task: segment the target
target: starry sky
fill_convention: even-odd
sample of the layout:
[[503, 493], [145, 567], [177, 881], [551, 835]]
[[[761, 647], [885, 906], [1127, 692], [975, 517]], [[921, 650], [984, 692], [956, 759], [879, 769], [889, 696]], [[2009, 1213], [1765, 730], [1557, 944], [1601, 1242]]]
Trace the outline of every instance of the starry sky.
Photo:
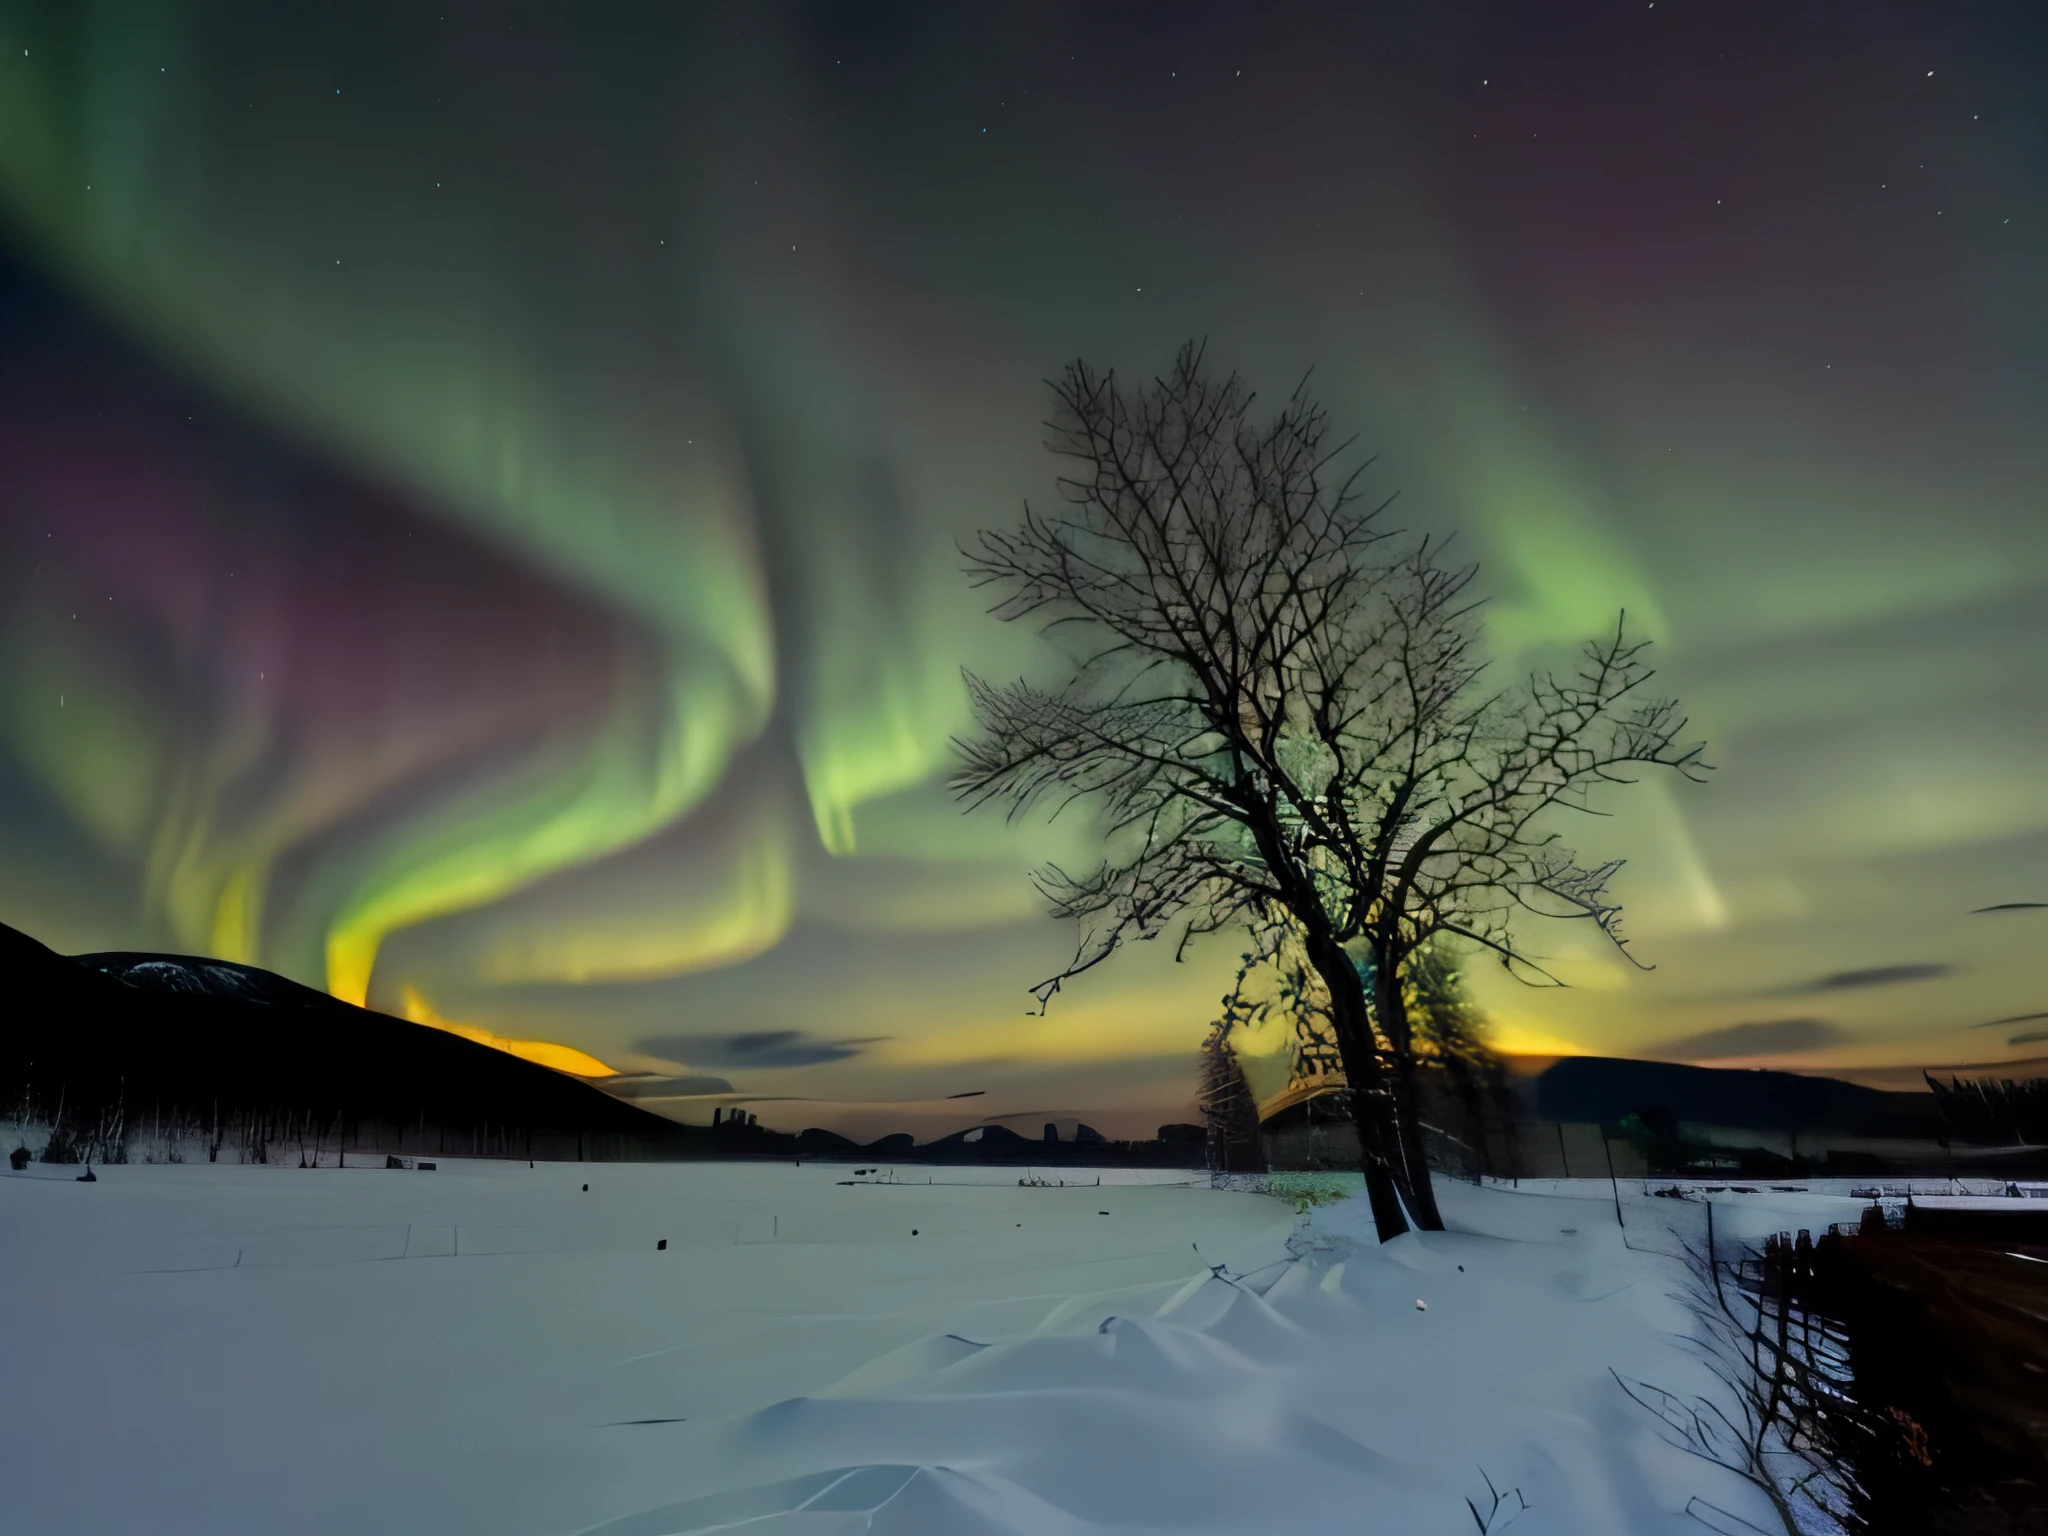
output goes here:
[[987, 1115], [1077, 1115], [1122, 1134], [1187, 1116], [1195, 1051], [1236, 949], [1129, 953], [1030, 1018], [1027, 989], [1072, 951], [1025, 879], [1034, 862], [1087, 856], [1089, 825], [964, 818], [938, 784], [966, 715], [961, 666], [1007, 675], [1044, 666], [1042, 642], [983, 616], [955, 542], [1051, 492], [1043, 381], [1073, 356], [1143, 374], [1193, 335], [1272, 398], [1307, 372], [1410, 529], [1452, 533], [1481, 565], [1490, 644], [1503, 669], [1538, 666], [1627, 607], [1719, 765], [1709, 786], [1641, 785], [1571, 837], [1631, 861], [1619, 882], [1642, 973], [1562, 932], [1539, 939], [1571, 988], [1534, 992], [1479, 966], [1470, 977], [1504, 1047], [1863, 1072], [2048, 1054], [2048, 747], [2048, 15], [2030, 3], [1428, 3], [617, 6], [0, 1], [0, 917], [62, 949], [171, 948], [262, 964], [374, 1007], [595, 1055], [653, 1103], [700, 1119], [728, 1084], [771, 1124], [938, 1129]]

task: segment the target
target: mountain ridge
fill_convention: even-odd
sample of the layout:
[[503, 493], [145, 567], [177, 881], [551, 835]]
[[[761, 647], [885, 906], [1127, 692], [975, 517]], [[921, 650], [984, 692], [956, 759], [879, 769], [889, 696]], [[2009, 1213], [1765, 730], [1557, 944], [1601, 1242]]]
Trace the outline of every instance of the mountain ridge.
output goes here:
[[51, 1112], [59, 1104], [84, 1117], [134, 1099], [176, 1112], [277, 1112], [403, 1125], [515, 1125], [537, 1130], [623, 1134], [675, 1145], [698, 1139], [692, 1129], [628, 1103], [581, 1079], [437, 1029], [348, 1003], [261, 969], [200, 957], [121, 951], [64, 957], [18, 929], [0, 923], [0, 1102]]

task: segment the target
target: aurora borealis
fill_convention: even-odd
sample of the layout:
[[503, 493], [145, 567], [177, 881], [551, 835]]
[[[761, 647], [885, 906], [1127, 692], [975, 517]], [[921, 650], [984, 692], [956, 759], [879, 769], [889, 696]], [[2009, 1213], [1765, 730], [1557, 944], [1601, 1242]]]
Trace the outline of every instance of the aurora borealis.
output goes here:
[[52, 4], [0, 4], [0, 917], [65, 950], [171, 947], [261, 964], [349, 996], [748, 1095], [814, 1097], [801, 1122], [894, 1129], [910, 1103], [986, 1088], [975, 1112], [1085, 1111], [1107, 1130], [1180, 1118], [1233, 950], [1127, 955], [1031, 1018], [1027, 991], [1073, 943], [1039, 914], [1027, 868], [1087, 850], [1089, 827], [964, 819], [937, 783], [968, 712], [958, 673], [1036, 666], [1032, 638], [987, 619], [959, 571], [956, 540], [1051, 492], [1040, 382], [1070, 357], [1149, 370], [1191, 334], [1273, 396], [1306, 371], [1410, 526], [1456, 532], [1482, 568], [1501, 665], [1522, 668], [1629, 609], [1711, 747], [1716, 782], [1696, 792], [1645, 786], [1580, 843], [1631, 858], [1618, 886], [1645, 974], [1555, 936], [1566, 992], [1473, 973], [1506, 1045], [1846, 1069], [2014, 1059], [2048, 1000], [2046, 910], [2048, 869], [2048, 102], [2048, 20], [2026, 5], [1422, 4], [1103, 7]]

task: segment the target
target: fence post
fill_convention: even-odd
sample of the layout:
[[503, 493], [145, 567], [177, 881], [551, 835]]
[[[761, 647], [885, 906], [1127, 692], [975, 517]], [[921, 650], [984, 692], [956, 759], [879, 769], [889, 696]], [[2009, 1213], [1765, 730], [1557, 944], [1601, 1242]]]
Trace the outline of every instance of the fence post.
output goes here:
[[1716, 1255], [1714, 1225], [1714, 1202], [1707, 1200], [1707, 1246], [1709, 1263], [1718, 1302], [1725, 1308], [1725, 1299], [1722, 1293], [1720, 1276]]
[[1603, 1126], [1602, 1134], [1603, 1146], [1610, 1174], [1610, 1182], [1617, 1218], [1617, 1226], [1623, 1230], [1625, 1239], [1625, 1226], [1619, 1201], [1618, 1186], [1611, 1154], [1611, 1143], [1606, 1136]]

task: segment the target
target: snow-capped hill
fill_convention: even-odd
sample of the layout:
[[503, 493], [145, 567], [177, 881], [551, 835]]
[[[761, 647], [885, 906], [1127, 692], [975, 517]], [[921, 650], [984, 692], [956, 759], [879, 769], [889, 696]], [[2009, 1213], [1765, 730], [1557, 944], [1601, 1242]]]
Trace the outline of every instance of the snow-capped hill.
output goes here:
[[75, 956], [78, 964], [140, 989], [183, 996], [219, 998], [278, 1006], [319, 1006], [331, 1001], [327, 994], [268, 971], [210, 958], [144, 953], [110, 952]]
[[163, 959], [136, 963], [124, 970], [117, 965], [101, 964], [96, 966], [100, 971], [139, 986], [155, 986], [169, 991], [198, 994], [223, 993], [265, 1001], [260, 993], [245, 985], [241, 977], [227, 967], [179, 963]]
[[104, 965], [97, 967], [104, 974], [116, 975], [135, 983], [160, 985], [170, 990], [185, 992], [203, 992], [209, 990], [199, 968], [189, 967], [162, 961], [153, 961], [136, 964], [124, 974], [115, 967]]
[[357, 1006], [261, 969], [205, 957], [141, 953], [57, 954], [20, 931], [0, 925], [0, 1103], [23, 1104], [48, 1118], [61, 1110], [76, 1124], [142, 1101], [156, 1114], [253, 1112], [424, 1127], [494, 1125], [557, 1131], [616, 1133], [674, 1149], [692, 1141], [688, 1130], [570, 1075], [453, 1033]]

